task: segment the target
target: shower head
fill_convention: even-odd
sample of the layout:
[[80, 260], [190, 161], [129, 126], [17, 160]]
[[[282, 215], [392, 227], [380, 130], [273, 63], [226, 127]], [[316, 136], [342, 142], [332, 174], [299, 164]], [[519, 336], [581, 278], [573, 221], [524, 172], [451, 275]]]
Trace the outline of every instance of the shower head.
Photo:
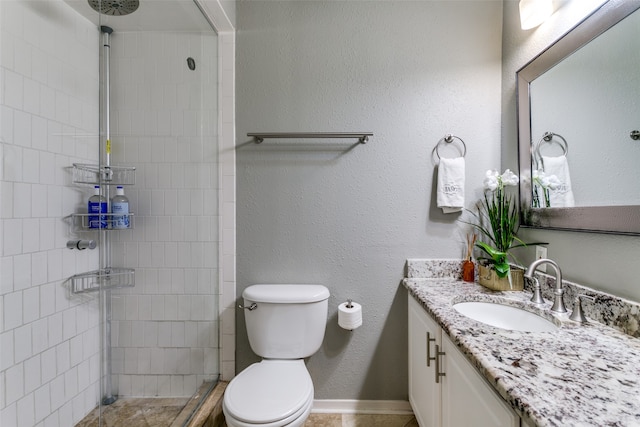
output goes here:
[[127, 15], [137, 10], [139, 6], [139, 0], [88, 0], [89, 5], [95, 10], [101, 14], [119, 16]]

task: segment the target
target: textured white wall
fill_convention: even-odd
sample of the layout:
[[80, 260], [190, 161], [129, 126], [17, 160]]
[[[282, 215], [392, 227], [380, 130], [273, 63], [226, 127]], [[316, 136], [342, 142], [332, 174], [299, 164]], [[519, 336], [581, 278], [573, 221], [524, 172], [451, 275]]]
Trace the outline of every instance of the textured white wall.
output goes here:
[[[330, 288], [329, 322], [323, 347], [308, 363], [319, 399], [407, 399], [406, 346], [406, 295], [401, 285], [406, 258], [460, 258], [463, 253], [464, 241], [457, 215], [444, 215], [435, 207], [433, 147], [445, 133], [457, 134], [467, 142], [467, 207], [479, 197], [485, 170], [500, 166], [500, 89], [502, 2], [494, 1], [353, 2], [349, 1], [272, 1], [264, 2], [238, 2], [237, 91], [238, 297], [247, 285], [260, 282], [321, 283]], [[349, 144], [332, 141], [266, 141], [259, 146], [249, 142], [246, 132], [271, 131], [361, 131], [375, 132], [369, 143], [346, 150]], [[337, 305], [350, 297], [364, 305], [364, 325], [353, 333], [338, 328], [336, 318]], [[238, 369], [257, 359], [247, 344], [243, 315], [238, 311]]]
[[236, 25], [236, 0], [224, 1], [224, 0], [220, 2], [231, 24], [235, 27]]
[[[636, 264], [640, 250], [640, 237], [572, 232], [528, 230], [523, 229], [520, 234], [527, 241], [542, 241], [549, 242], [548, 256], [559, 263], [566, 279], [637, 301], [640, 301], [640, 289], [638, 278], [632, 266]], [[517, 167], [517, 138], [515, 96], [515, 83], [516, 71], [524, 65], [532, 58], [583, 19], [592, 10], [602, 3], [602, 0], [589, 0], [587, 1], [565, 1], [555, 2], [556, 11], [544, 24], [534, 30], [523, 31], [519, 28], [518, 13], [518, 5], [516, 1], [505, 1], [504, 6], [502, 94], [503, 98], [502, 121], [502, 158], [504, 167]], [[534, 259], [531, 253], [524, 253], [522, 257], [523, 262], [529, 262]]]

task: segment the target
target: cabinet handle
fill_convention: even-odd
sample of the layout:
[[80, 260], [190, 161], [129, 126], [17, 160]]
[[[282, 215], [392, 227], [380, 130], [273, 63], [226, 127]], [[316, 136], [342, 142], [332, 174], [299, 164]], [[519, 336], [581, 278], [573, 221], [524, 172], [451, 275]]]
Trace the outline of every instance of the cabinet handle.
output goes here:
[[436, 343], [435, 348], [436, 353], [435, 360], [435, 381], [436, 383], [440, 383], [440, 377], [446, 376], [445, 372], [440, 372], [440, 356], [444, 356], [446, 354], [444, 351], [440, 351], [440, 348]]
[[430, 365], [430, 361], [432, 360], [436, 360], [436, 357], [431, 357], [430, 344], [431, 341], [436, 342], [435, 338], [431, 338], [430, 333], [431, 332], [426, 332], [426, 364], [428, 368]]

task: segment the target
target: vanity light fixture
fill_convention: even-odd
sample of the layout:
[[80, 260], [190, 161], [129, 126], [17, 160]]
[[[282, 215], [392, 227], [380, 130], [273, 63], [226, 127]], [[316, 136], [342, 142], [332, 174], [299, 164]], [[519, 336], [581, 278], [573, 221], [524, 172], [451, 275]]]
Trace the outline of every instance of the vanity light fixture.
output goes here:
[[553, 13], [553, 7], [552, 0], [519, 0], [519, 8], [521, 27], [524, 30], [531, 29], [540, 25]]

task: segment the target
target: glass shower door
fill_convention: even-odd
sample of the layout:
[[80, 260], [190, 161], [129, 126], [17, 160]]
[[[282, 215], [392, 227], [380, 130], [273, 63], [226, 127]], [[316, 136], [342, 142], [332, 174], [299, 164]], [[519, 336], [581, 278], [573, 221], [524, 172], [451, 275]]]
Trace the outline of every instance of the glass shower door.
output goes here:
[[[101, 116], [100, 147], [101, 163], [113, 168], [135, 168], [135, 180], [122, 186], [132, 214], [131, 227], [101, 231], [101, 262], [103, 267], [135, 271], [135, 286], [106, 289], [101, 293], [102, 367], [102, 398], [98, 409], [101, 425], [117, 420], [130, 423], [141, 417], [152, 425], [165, 425], [187, 419], [198, 400], [191, 397], [205, 395], [219, 377], [219, 277], [218, 148], [217, 133], [218, 43], [216, 34], [192, 1], [174, 0], [162, 2], [143, 2], [136, 11], [126, 16], [100, 15], [99, 27], [111, 29], [108, 49], [101, 42]], [[101, 184], [107, 197], [113, 198], [117, 182], [104, 179]], [[109, 67], [104, 66], [107, 54]]]

